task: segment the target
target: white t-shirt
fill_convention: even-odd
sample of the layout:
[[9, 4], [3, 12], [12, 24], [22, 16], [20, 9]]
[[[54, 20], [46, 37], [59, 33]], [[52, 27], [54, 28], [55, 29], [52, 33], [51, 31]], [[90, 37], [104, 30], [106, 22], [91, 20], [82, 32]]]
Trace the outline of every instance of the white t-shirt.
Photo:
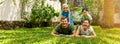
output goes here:
[[82, 25], [80, 27], [80, 35], [91, 35], [91, 32], [94, 31], [91, 25], [86, 31], [85, 31]]

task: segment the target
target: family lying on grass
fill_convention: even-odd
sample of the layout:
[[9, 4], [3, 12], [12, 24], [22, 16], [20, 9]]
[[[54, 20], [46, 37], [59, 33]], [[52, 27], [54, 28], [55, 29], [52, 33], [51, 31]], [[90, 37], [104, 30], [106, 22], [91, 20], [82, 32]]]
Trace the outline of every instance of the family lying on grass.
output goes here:
[[54, 28], [56, 29], [52, 29], [54, 30], [50, 33], [54, 36], [74, 36], [78, 37], [91, 38], [96, 37], [96, 34], [93, 29], [91, 25], [92, 18], [88, 13], [88, 9], [86, 8], [85, 7], [82, 11], [82, 15], [80, 17], [80, 21], [81, 25], [79, 26], [77, 26], [77, 30], [74, 29], [74, 23], [70, 14], [70, 10], [68, 10], [68, 5], [66, 4], [63, 5], [63, 10], [61, 14], [62, 16], [60, 20], [60, 24], [59, 24]]
[[88, 20], [84, 20], [80, 26], [79, 25], [77, 30], [74, 29], [74, 26], [68, 23], [68, 19], [64, 17], [62, 17], [59, 25], [56, 26], [54, 30], [53, 28], [53, 31], [50, 33], [54, 36], [70, 36], [83, 37], [88, 38], [92, 37], [96, 37], [96, 35], [93, 29], [90, 25], [90, 21]]

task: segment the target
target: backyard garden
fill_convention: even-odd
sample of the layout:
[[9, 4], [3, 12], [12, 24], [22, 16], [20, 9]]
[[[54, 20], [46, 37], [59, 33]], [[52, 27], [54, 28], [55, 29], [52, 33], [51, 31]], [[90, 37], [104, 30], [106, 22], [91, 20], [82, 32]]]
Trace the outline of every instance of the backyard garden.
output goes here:
[[0, 30], [0, 44], [120, 44], [120, 36], [119, 38], [120, 34], [120, 28], [103, 29], [99, 26], [93, 26], [94, 29], [97, 35], [96, 38], [87, 38], [73, 37], [62, 36], [62, 37], [57, 36], [53, 36], [50, 34], [53, 29], [53, 27], [49, 27], [35, 28], [17, 28], [13, 30]]
[[[0, 0], [0, 44], [120, 44], [120, 11], [119, 0]], [[72, 36], [52, 36], [51, 33], [54, 28], [60, 23], [61, 11], [62, 10], [64, 6], [61, 6], [65, 3], [68, 4], [69, 8], [71, 12], [71, 17], [73, 18], [74, 24], [74, 29], [76, 29], [79, 24], [80, 26], [80, 20], [79, 18], [81, 14], [82, 16], [82, 10], [83, 8], [87, 8], [88, 9], [88, 13], [92, 16], [93, 20], [91, 23], [91, 25], [93, 28], [96, 34], [96, 37], [94, 38], [87, 38]]]

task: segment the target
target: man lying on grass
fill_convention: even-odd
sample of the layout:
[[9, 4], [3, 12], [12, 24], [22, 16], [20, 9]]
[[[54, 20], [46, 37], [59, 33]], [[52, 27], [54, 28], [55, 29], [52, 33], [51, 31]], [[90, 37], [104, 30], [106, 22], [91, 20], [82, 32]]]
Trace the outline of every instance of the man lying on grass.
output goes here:
[[74, 26], [70, 24], [69, 23], [68, 19], [64, 17], [62, 17], [60, 21], [60, 25], [59, 23], [55, 28], [56, 29], [52, 29], [54, 30], [50, 33], [54, 36], [74, 36], [75, 34]]
[[84, 20], [82, 23], [82, 25], [78, 27], [76, 34], [77, 37], [83, 37], [87, 38], [96, 37], [96, 34], [93, 29], [91, 25], [90, 27], [90, 21], [88, 20]]

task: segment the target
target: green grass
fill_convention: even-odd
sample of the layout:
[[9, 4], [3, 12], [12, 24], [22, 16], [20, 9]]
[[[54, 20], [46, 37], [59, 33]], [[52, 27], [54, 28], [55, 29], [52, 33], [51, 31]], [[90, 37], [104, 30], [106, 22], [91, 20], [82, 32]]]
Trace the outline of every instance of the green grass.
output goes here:
[[51, 32], [53, 28], [52, 27], [48, 27], [44, 28], [46, 27], [40, 28], [21, 28], [13, 30], [0, 30], [0, 44], [120, 44], [120, 28], [105, 29], [103, 29], [98, 26], [93, 26], [94, 29], [97, 35], [97, 37], [95, 38], [86, 38], [72, 37], [59, 37], [51, 36], [50, 33]]

